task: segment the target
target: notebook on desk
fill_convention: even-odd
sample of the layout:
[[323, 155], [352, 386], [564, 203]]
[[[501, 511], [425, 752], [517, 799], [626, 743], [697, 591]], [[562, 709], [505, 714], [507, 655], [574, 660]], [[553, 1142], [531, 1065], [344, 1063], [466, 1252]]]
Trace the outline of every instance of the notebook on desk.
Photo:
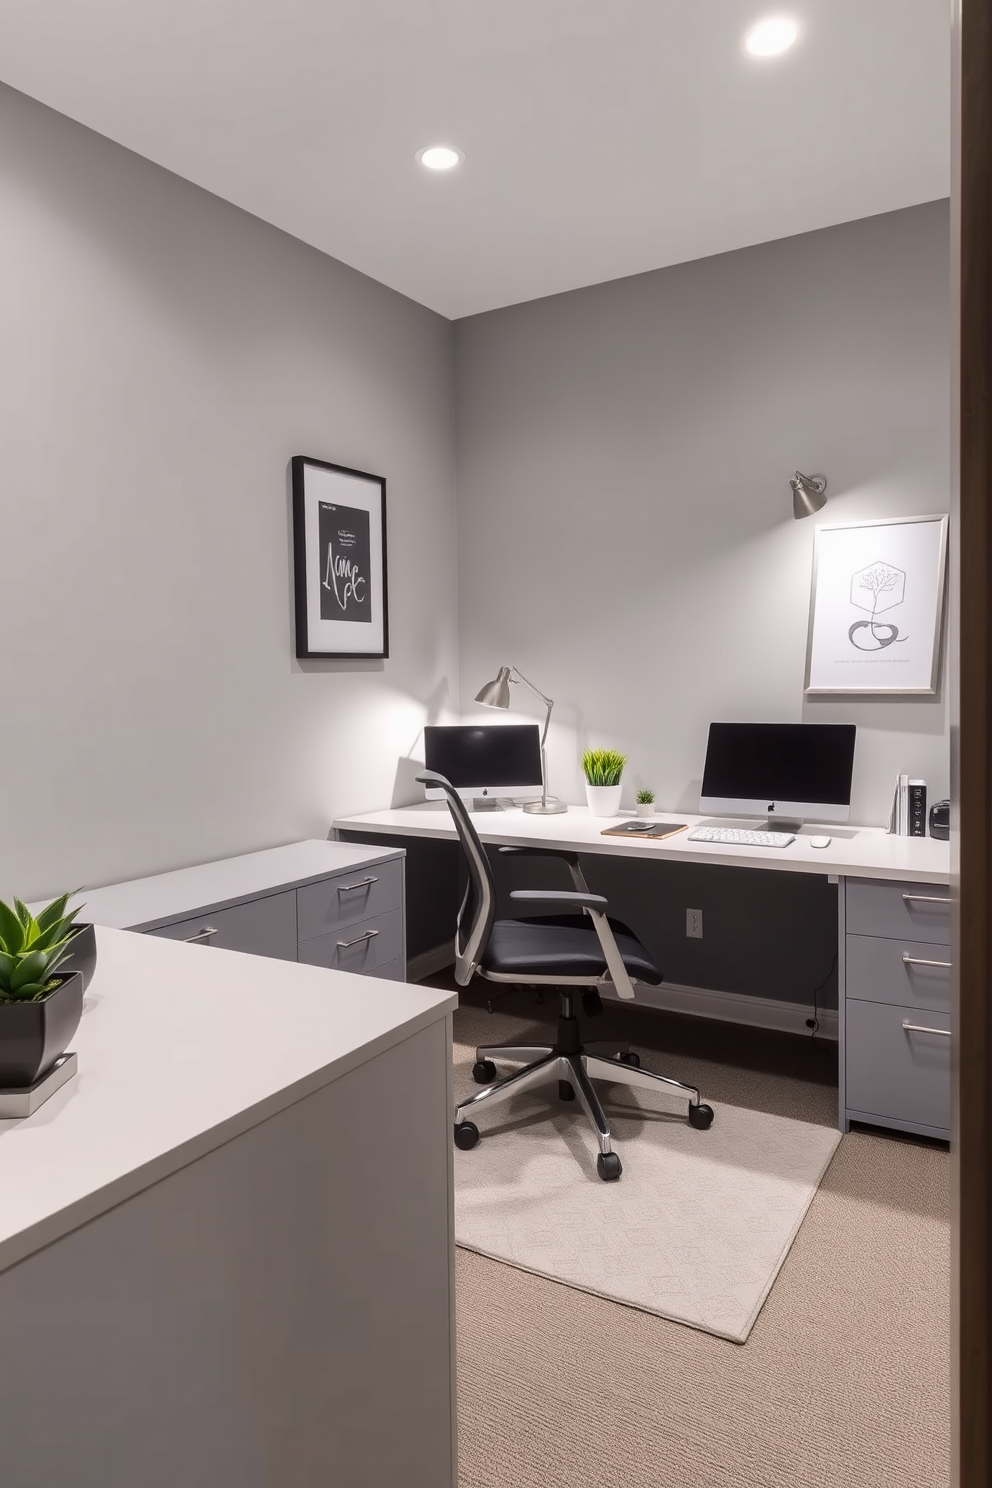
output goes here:
[[686, 830], [687, 824], [633, 820], [603, 829], [601, 835], [616, 835], [626, 837], [653, 839], [657, 840]]

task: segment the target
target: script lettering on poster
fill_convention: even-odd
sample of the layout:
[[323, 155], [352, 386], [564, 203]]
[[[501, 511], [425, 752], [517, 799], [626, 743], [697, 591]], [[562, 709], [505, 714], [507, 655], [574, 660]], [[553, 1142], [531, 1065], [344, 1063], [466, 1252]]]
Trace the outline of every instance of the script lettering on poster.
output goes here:
[[319, 502], [318, 551], [321, 572], [320, 583], [320, 613], [323, 620], [372, 623], [370, 515], [367, 510], [323, 502]]

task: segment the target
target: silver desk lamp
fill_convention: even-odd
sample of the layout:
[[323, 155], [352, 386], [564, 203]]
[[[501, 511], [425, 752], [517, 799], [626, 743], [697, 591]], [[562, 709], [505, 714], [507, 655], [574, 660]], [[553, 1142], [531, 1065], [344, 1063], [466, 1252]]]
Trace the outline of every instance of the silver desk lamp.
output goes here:
[[554, 700], [546, 696], [515, 667], [501, 666], [495, 679], [485, 684], [476, 696], [475, 702], [494, 708], [508, 709], [510, 705], [510, 683], [522, 682], [545, 703], [547, 710], [541, 741], [542, 793], [540, 801], [524, 803], [523, 810], [533, 814], [559, 814], [567, 811], [567, 805], [556, 798], [549, 799], [547, 788], [546, 742]]

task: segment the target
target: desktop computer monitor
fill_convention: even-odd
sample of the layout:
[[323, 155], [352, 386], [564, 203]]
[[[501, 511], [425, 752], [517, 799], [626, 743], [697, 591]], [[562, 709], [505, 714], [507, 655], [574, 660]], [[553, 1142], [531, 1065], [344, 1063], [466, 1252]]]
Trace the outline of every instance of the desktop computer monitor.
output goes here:
[[805, 724], [711, 723], [709, 733], [701, 791], [701, 810], [706, 814], [766, 817], [770, 825], [807, 820], [828, 822], [849, 819], [856, 729], [854, 724]]
[[[538, 724], [501, 725], [425, 726], [425, 767], [446, 777], [470, 806], [495, 806], [497, 797], [539, 797], [542, 792], [542, 763]], [[437, 788], [426, 788], [427, 799], [444, 799], [444, 792]]]

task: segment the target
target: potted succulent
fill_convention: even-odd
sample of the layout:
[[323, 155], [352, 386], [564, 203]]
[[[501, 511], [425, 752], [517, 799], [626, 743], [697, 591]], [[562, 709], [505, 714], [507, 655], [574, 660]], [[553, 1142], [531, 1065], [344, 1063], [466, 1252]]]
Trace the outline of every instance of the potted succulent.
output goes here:
[[655, 793], [650, 788], [642, 788], [637, 791], [636, 798], [636, 816], [642, 818], [651, 818], [654, 814]]
[[80, 1020], [84, 987], [95, 964], [95, 943], [92, 926], [77, 926], [74, 922], [78, 909], [66, 914], [69, 893], [53, 901], [35, 917], [21, 901], [15, 898], [13, 908], [0, 900], [0, 1089], [9, 1090], [33, 1086], [67, 1048]]
[[609, 749], [586, 750], [582, 757], [582, 766], [586, 781], [586, 792], [590, 815], [603, 817], [613, 817], [619, 815], [622, 786], [621, 778], [627, 757], [615, 750]]

